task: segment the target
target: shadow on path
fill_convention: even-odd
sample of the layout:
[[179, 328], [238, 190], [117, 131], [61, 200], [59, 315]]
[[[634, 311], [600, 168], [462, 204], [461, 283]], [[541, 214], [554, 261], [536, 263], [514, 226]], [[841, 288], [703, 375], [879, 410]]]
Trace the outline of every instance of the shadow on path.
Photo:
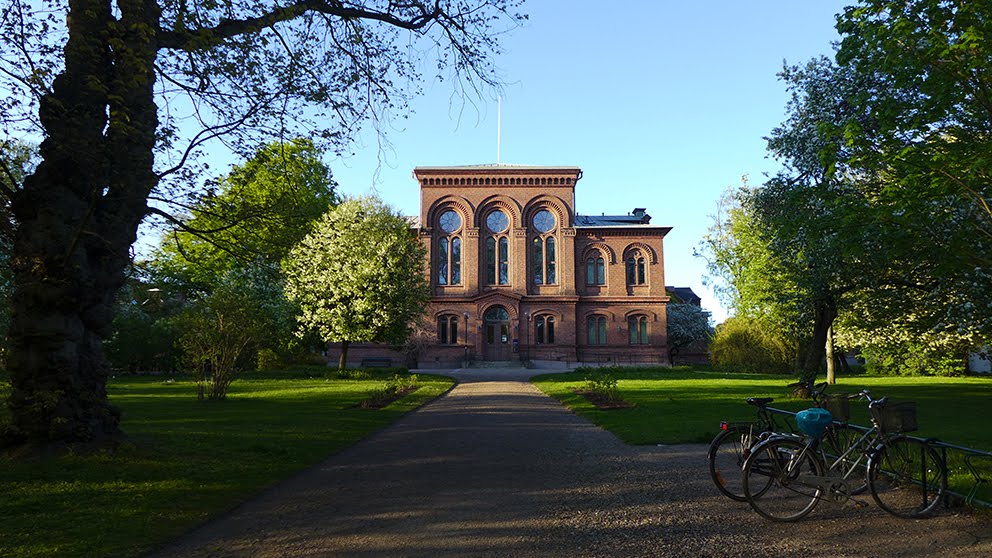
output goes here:
[[928, 523], [901, 521], [877, 510], [821, 507], [809, 521], [782, 526], [763, 521], [746, 507], [717, 496], [705, 469], [705, 446], [631, 447], [572, 413], [525, 381], [536, 371], [515, 369], [477, 370], [445, 371], [460, 380], [451, 392], [360, 443], [280, 485], [153, 555], [160, 557], [214, 556], [608, 556], [967, 556], [992, 555], [991, 524], [972, 517], [940, 517]]

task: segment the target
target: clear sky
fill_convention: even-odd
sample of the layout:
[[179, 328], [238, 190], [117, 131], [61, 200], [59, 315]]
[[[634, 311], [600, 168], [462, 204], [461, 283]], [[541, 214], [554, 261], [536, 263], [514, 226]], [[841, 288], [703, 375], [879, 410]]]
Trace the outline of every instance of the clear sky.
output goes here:
[[[507, 85], [502, 101], [500, 163], [579, 166], [585, 175], [576, 186], [576, 210], [582, 214], [625, 214], [636, 207], [646, 207], [654, 224], [674, 227], [665, 240], [666, 284], [692, 287], [719, 323], [727, 314], [702, 282], [706, 265], [692, 254], [710, 223], [720, 194], [747, 173], [751, 184], [759, 184], [779, 166], [766, 156], [764, 136], [783, 120], [787, 93], [776, 75], [785, 60], [793, 64], [833, 52], [832, 43], [838, 40], [833, 17], [848, 3], [835, 0], [710, 0], [704, 1], [640, 0], [612, 3], [587, 0], [530, 0], [523, 9], [531, 19], [504, 39], [506, 52], [496, 60]], [[365, 135], [365, 147], [347, 159], [328, 161], [343, 193], [362, 196], [373, 189], [388, 203], [407, 215], [419, 214], [419, 188], [410, 171], [417, 166], [497, 163], [497, 101], [465, 106], [453, 97], [450, 83], [426, 83], [424, 95], [411, 103], [416, 113], [387, 133], [393, 148], [380, 154], [372, 134]]]

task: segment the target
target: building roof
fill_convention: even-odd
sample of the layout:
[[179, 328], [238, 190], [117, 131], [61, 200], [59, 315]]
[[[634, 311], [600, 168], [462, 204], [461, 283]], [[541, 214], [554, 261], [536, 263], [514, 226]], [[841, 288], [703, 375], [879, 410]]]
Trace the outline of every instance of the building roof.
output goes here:
[[568, 171], [577, 173], [581, 172], [580, 167], [564, 165], [559, 166], [553, 165], [524, 165], [500, 163], [493, 163], [489, 164], [466, 165], [444, 166], [418, 166], [414, 168], [414, 173], [425, 172], [477, 171], [543, 171]]
[[575, 227], [581, 227], [627, 226], [642, 225], [650, 224], [651, 217], [644, 208], [635, 208], [634, 211], [625, 215], [602, 215], [598, 216], [590, 215], [575, 215]]
[[678, 300], [672, 302], [680, 302], [697, 306], [701, 306], [701, 298], [689, 287], [678, 287], [666, 285], [665, 289], [668, 291], [673, 298], [677, 298]]

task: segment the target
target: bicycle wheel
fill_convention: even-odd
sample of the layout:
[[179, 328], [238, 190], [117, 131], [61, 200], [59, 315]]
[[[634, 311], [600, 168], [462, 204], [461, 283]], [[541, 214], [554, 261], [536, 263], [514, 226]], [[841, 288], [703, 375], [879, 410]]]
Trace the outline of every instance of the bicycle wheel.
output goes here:
[[867, 463], [863, 458], [862, 450], [856, 448], [848, 455], [844, 461], [833, 465], [838, 459], [852, 448], [861, 440], [862, 432], [845, 424], [833, 424], [827, 430], [822, 439], [822, 447], [827, 460], [826, 466], [846, 479], [852, 495], [862, 494], [868, 489], [867, 476]]
[[746, 501], [743, 490], [741, 473], [744, 462], [751, 448], [758, 441], [758, 436], [753, 432], [754, 428], [750, 426], [736, 426], [720, 432], [713, 440], [709, 446], [708, 457], [709, 469], [712, 480], [721, 493], [731, 499], [742, 502]]
[[936, 510], [946, 489], [946, 476], [940, 458], [936, 452], [922, 441], [906, 437], [899, 437], [886, 442], [873, 456], [869, 463], [868, 482], [873, 498], [880, 507], [894, 515], [906, 518], [920, 518], [928, 516]]
[[755, 446], [744, 464], [742, 480], [745, 496], [753, 509], [762, 516], [775, 521], [795, 521], [810, 513], [818, 505], [821, 489], [808, 476], [822, 477], [823, 466], [819, 458], [801, 442], [792, 439], [772, 438]]

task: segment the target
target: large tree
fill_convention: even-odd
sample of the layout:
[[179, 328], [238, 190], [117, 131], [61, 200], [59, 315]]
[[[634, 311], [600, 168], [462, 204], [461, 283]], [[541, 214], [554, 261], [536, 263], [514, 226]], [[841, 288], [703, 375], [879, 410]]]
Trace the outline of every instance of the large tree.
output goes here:
[[912, 242], [912, 258], [918, 264], [927, 262], [930, 279], [925, 297], [914, 300], [912, 328], [918, 332], [930, 330], [989, 337], [992, 331], [992, 215], [992, 40], [992, 5], [985, 2], [863, 0], [840, 14], [837, 27], [843, 38], [837, 54], [838, 63], [852, 73], [877, 76], [873, 83], [856, 91], [848, 101], [871, 119], [846, 122], [843, 130], [853, 165], [874, 179], [861, 184], [879, 205], [887, 208], [889, 215], [897, 216]]
[[186, 216], [162, 233], [159, 247], [149, 263], [153, 280], [169, 282], [189, 298], [210, 292], [213, 285], [231, 270], [259, 267], [277, 271], [281, 261], [298, 242], [312, 230], [315, 222], [337, 203], [336, 185], [327, 166], [321, 159], [321, 154], [310, 140], [297, 139], [285, 142], [271, 142], [257, 149], [248, 160], [235, 166], [225, 175], [205, 189], [189, 208]]
[[285, 261], [286, 293], [301, 309], [300, 321], [303, 329], [316, 332], [323, 341], [343, 344], [339, 366], [345, 369], [349, 344], [353, 342], [387, 342], [400, 345], [409, 337], [430, 296], [426, 272], [426, 251], [411, 229], [409, 221], [375, 198], [360, 198], [346, 201], [327, 213], [315, 230], [296, 247]]
[[18, 225], [12, 252], [15, 291], [8, 366], [13, 388], [8, 404], [13, 421], [4, 442], [48, 445], [110, 442], [120, 437], [119, 412], [106, 401], [106, 371], [101, 344], [111, 322], [116, 291], [124, 282], [138, 225], [149, 213], [165, 213], [162, 205], [183, 196], [167, 187], [195, 183], [199, 166], [192, 164], [211, 138], [219, 138], [243, 154], [261, 137], [313, 137], [343, 152], [363, 121], [383, 122], [392, 113], [403, 110], [410, 85], [418, 83], [421, 54], [437, 59], [438, 76], [474, 87], [496, 81], [488, 56], [499, 49], [496, 40], [503, 27], [517, 23], [516, 0], [355, 1], [335, 0], [191, 2], [187, 0], [11, 0], [0, 12], [0, 118], [7, 136], [35, 133], [43, 137], [38, 168], [12, 196], [12, 210]]

